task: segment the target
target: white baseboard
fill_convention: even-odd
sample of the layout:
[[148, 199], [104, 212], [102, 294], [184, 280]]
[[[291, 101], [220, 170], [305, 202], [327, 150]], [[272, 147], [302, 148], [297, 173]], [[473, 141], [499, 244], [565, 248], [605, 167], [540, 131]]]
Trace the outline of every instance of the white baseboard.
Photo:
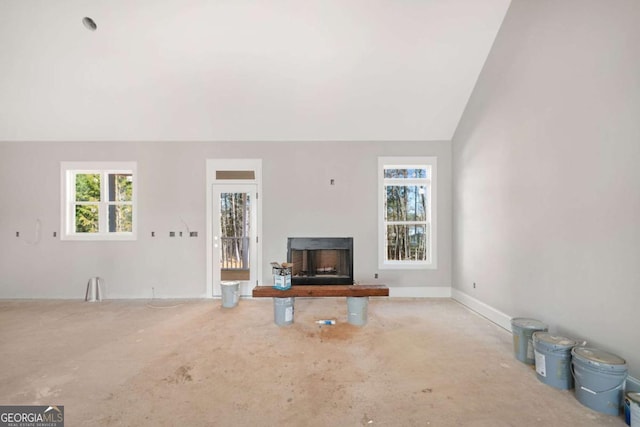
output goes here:
[[[461, 291], [452, 288], [451, 293], [453, 299], [508, 331], [511, 332], [511, 316], [508, 315], [476, 299]], [[626, 381], [625, 388], [625, 392], [640, 392], [640, 380], [628, 375]]]
[[452, 298], [462, 304], [510, 332], [511, 332], [511, 316], [508, 315], [456, 289], [452, 289]]
[[392, 297], [417, 298], [449, 298], [452, 296], [451, 291], [452, 287], [389, 287], [389, 296]]
[[640, 392], [640, 380], [630, 376], [628, 376], [626, 380], [625, 388], [625, 392]]

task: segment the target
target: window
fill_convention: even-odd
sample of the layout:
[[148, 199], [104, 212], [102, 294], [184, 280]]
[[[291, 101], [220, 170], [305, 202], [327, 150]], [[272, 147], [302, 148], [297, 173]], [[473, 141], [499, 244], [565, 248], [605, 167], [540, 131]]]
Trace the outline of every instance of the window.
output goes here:
[[378, 163], [379, 185], [379, 269], [436, 269], [436, 157], [380, 157]]
[[136, 162], [62, 162], [61, 167], [62, 209], [62, 229], [61, 238], [68, 240], [135, 240], [136, 236]]

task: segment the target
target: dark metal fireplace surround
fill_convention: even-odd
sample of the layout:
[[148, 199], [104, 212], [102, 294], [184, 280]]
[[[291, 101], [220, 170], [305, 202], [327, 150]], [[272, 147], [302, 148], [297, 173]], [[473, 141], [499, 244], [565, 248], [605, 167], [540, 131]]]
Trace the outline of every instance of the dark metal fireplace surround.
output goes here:
[[292, 263], [292, 285], [353, 285], [353, 238], [288, 238], [287, 251], [287, 262]]

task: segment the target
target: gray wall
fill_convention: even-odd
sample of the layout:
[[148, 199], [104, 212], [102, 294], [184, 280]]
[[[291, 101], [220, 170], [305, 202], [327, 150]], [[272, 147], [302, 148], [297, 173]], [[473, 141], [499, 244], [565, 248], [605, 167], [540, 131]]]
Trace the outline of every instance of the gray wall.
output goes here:
[[602, 0], [513, 0], [453, 141], [454, 189], [454, 288], [512, 316], [529, 316], [548, 322], [551, 330], [582, 339], [627, 358], [633, 376], [640, 376], [640, 342], [636, 327], [640, 302], [640, 60], [638, 45], [640, 38], [640, 2], [633, 0], [606, 1]]
[[[355, 248], [354, 267], [356, 280], [373, 284], [377, 265], [377, 156], [436, 155], [438, 159], [439, 184], [438, 217], [438, 270], [381, 271], [377, 282], [396, 286], [449, 287], [451, 283], [451, 150], [449, 142], [328, 142], [184, 143], [150, 142], [34, 143], [0, 143], [0, 298], [83, 298], [88, 278], [97, 275], [105, 278], [108, 298], [149, 298], [154, 287], [156, 297], [204, 297], [206, 288], [206, 254], [205, 158], [263, 158], [263, 283], [271, 283], [269, 262], [286, 260], [286, 237], [291, 236], [353, 236]], [[136, 160], [138, 164], [139, 239], [132, 242], [91, 242], [61, 241], [51, 235], [60, 228], [60, 161], [98, 161], [121, 160]], [[200, 232], [198, 238], [168, 238], [169, 231], [187, 231], [183, 220], [191, 230]], [[42, 239], [36, 242], [36, 222], [39, 218], [42, 225]], [[330, 178], [335, 180], [335, 186], [329, 186]]]

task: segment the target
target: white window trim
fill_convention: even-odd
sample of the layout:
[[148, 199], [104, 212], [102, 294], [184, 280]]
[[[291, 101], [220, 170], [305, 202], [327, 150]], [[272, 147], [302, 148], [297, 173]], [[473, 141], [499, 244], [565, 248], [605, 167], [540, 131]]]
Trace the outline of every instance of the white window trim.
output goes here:
[[[402, 269], [406, 270], [429, 269], [437, 269], [437, 158], [434, 156], [423, 157], [378, 157], [378, 164], [378, 268], [383, 270], [386, 269]], [[428, 166], [431, 168], [430, 193], [431, 198], [430, 203], [430, 249], [431, 261], [390, 261], [386, 260], [386, 230], [384, 217], [385, 203], [385, 194], [384, 187], [385, 181], [384, 174], [384, 167], [413, 167]], [[393, 181], [397, 181], [406, 184], [412, 184], [412, 179], [400, 179], [396, 180], [387, 180], [386, 182]]]
[[[137, 196], [138, 179], [137, 168], [137, 162], [121, 162], [61, 162], [61, 227], [60, 240], [90, 241], [128, 241], [137, 239], [137, 219], [138, 215]], [[75, 201], [72, 199], [75, 193], [73, 176], [78, 173], [101, 173], [101, 180], [105, 173], [126, 173], [133, 174], [132, 204], [132, 232], [121, 233], [111, 232], [87, 233], [76, 233], [74, 225], [75, 214], [73, 208]], [[106, 209], [100, 209], [101, 214], [100, 223], [104, 224], [106, 220]], [[102, 200], [99, 204], [106, 205], [108, 201]], [[103, 182], [100, 187], [103, 188]]]

